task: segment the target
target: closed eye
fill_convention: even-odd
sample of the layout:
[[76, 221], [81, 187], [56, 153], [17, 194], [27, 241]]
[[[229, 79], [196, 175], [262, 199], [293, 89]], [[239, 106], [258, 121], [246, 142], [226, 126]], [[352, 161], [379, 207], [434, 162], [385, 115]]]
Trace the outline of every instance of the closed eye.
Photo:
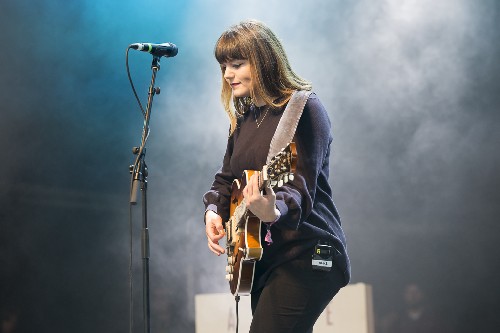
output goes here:
[[221, 64], [221, 66], [224, 70], [227, 67], [234, 68], [232, 69], [237, 69], [244, 65], [247, 62], [244, 60], [235, 60], [231, 61]]

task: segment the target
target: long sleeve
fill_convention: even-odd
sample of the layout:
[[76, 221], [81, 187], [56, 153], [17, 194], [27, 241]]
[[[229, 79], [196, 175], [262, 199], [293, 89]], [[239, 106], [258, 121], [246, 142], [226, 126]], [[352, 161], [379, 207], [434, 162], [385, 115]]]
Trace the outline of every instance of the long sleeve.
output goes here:
[[203, 201], [205, 205], [206, 210], [212, 210], [221, 216], [223, 221], [227, 221], [229, 218], [229, 211], [231, 192], [232, 181], [236, 178], [233, 174], [230, 167], [230, 163], [233, 147], [234, 137], [230, 136], [228, 139], [226, 151], [223, 159], [223, 163], [221, 167], [215, 175], [215, 178], [209, 191], [206, 192], [203, 197]]
[[307, 220], [312, 211], [318, 187], [326, 188], [329, 196], [330, 190], [328, 184], [328, 161], [330, 150], [330, 144], [332, 140], [330, 120], [325, 109], [318, 98], [313, 93], [307, 103], [297, 129], [296, 136], [297, 152], [298, 156], [297, 167], [293, 181], [276, 190], [276, 194], [277, 200], [276, 204], [281, 216], [277, 222], [275, 227], [282, 228], [298, 229], [301, 223]]

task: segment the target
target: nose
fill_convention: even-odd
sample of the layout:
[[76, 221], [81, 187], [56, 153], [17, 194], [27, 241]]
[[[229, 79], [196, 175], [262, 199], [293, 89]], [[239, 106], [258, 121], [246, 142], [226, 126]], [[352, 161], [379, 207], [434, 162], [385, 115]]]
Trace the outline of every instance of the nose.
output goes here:
[[223, 75], [226, 80], [230, 79], [230, 78], [234, 77], [234, 73], [233, 72], [229, 67], [229, 66], [224, 69], [224, 75]]

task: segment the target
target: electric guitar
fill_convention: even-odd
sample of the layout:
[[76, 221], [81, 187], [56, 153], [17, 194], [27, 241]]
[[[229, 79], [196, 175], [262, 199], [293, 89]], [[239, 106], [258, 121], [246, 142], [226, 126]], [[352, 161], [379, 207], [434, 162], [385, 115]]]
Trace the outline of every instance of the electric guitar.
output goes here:
[[247, 209], [245, 200], [242, 192], [244, 188], [253, 174], [257, 173], [259, 178], [259, 190], [269, 187], [281, 186], [285, 183], [293, 179], [293, 172], [295, 172], [297, 155], [296, 150], [295, 143], [291, 143], [270, 160], [271, 161], [263, 167], [262, 171], [249, 170], [245, 170], [240, 180], [237, 179], [233, 181], [231, 193], [230, 214], [230, 218], [225, 224], [227, 256], [226, 277], [229, 281], [230, 288], [232, 295], [248, 295], [252, 289], [255, 267], [255, 263], [262, 258], [263, 250], [260, 238], [261, 230], [261, 221]]

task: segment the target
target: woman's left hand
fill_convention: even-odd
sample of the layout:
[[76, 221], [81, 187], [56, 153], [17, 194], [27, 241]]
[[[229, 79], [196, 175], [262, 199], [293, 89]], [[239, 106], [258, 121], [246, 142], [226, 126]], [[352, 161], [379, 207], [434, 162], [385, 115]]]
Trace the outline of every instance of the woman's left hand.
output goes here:
[[260, 193], [258, 181], [259, 183], [258, 174], [256, 171], [250, 178], [248, 183], [243, 190], [243, 197], [245, 198], [246, 204], [248, 209], [263, 222], [273, 222], [277, 218], [279, 213], [276, 207], [276, 196], [274, 192], [271, 187], [265, 188], [265, 195]]

